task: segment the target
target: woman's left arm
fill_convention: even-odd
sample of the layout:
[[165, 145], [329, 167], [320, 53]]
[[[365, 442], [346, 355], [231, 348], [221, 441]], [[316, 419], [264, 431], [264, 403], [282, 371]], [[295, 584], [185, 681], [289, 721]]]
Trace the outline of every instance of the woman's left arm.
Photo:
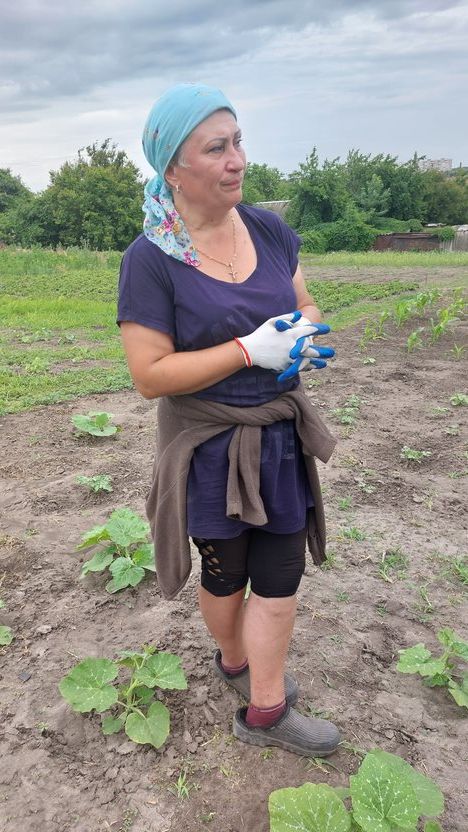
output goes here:
[[297, 303], [296, 307], [302, 314], [306, 318], [313, 323], [321, 321], [321, 314], [312, 296], [308, 293], [303, 275], [300, 266], [298, 266], [293, 279], [293, 285], [295, 290]]

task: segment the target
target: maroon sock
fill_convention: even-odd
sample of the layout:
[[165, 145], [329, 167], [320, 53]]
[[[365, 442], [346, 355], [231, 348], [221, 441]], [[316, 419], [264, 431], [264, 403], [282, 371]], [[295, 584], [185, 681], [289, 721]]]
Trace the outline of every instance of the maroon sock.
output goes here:
[[247, 710], [245, 720], [247, 725], [252, 728], [257, 727], [265, 728], [270, 727], [276, 723], [286, 711], [287, 705], [285, 698], [280, 704], [267, 708], [259, 708], [250, 704]]
[[221, 658], [221, 667], [224, 672], [231, 676], [235, 676], [243, 672], [248, 666], [248, 659], [246, 659], [241, 665], [237, 666], [230, 666], [225, 664]]

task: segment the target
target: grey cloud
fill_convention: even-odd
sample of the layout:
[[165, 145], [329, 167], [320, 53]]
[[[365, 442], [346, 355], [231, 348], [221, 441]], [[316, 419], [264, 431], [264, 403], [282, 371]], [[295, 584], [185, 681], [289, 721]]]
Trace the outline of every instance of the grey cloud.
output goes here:
[[163, 86], [174, 79], [187, 80], [214, 65], [247, 59], [252, 52], [279, 33], [297, 33], [310, 23], [325, 27], [354, 12], [369, 11], [393, 23], [418, 12], [438, 11], [458, 7], [460, 3], [447, 0], [384, 0], [378, 4], [371, 0], [331, 0], [327, 3], [308, 0], [241, 0], [224, 8], [212, 0], [176, 0], [156, 9], [150, 4], [105, 0], [83, 2], [79, 5], [65, 5], [57, 0], [25, 0], [20, 4], [11, 3], [4, 12], [1, 31], [0, 98], [4, 110], [15, 112], [41, 110], [53, 100], [86, 96], [112, 83], [153, 78]]

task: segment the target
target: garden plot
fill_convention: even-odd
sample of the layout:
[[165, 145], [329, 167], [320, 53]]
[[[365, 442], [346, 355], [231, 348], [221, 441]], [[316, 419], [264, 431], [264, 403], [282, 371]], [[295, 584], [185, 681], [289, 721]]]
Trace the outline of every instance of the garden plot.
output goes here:
[[[377, 748], [397, 754], [440, 785], [447, 805], [440, 822], [444, 832], [464, 832], [468, 829], [467, 788], [468, 741], [467, 714], [444, 687], [426, 687], [420, 677], [397, 671], [398, 651], [423, 642], [434, 655], [442, 651], [436, 633], [450, 627], [467, 640], [466, 482], [467, 464], [466, 353], [453, 347], [466, 344], [466, 325], [460, 321], [431, 345], [429, 335], [432, 310], [397, 326], [387, 319], [374, 339], [364, 323], [332, 335], [337, 357], [326, 371], [305, 376], [307, 392], [340, 441], [329, 465], [320, 467], [328, 519], [329, 559], [321, 570], [309, 562], [299, 593], [299, 612], [288, 664], [300, 683], [299, 707], [305, 712], [331, 717], [340, 727], [344, 742], [329, 760], [306, 760], [279, 750], [242, 745], [231, 736], [231, 717], [240, 700], [211, 671], [212, 644], [196, 608], [197, 560], [190, 581], [175, 602], [163, 601], [150, 571], [137, 587], [107, 593], [104, 573], [88, 574], [80, 581], [81, 565], [90, 555], [76, 548], [90, 527], [106, 523], [114, 509], [125, 506], [142, 515], [151, 472], [156, 406], [130, 391], [95, 396], [1, 418], [0, 509], [2, 517], [0, 567], [1, 624], [11, 627], [13, 642], [2, 649], [0, 794], [3, 832], [173, 832], [182, 828], [188, 832], [269, 832], [268, 795], [275, 789], [311, 782], [344, 787], [367, 749]], [[57, 690], [60, 680], [84, 657], [115, 659], [120, 650], [138, 651], [145, 643], [179, 656], [189, 687], [157, 694], [171, 713], [171, 732], [160, 750], [132, 743], [124, 733], [102, 735], [99, 716], [73, 712]], [[122, 430], [109, 438], [77, 436], [71, 418], [89, 411], [109, 411]], [[110, 476], [113, 491], [97, 491], [76, 482], [76, 476]], [[418, 326], [424, 326], [423, 344], [407, 352], [407, 339]]]

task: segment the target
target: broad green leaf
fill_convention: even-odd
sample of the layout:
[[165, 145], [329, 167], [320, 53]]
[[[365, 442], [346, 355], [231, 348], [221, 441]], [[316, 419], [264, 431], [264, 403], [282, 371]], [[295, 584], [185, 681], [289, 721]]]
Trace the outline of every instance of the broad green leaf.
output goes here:
[[119, 428], [109, 423], [114, 414], [100, 413], [95, 413], [91, 412], [86, 415], [82, 414], [77, 414], [72, 417], [72, 421], [77, 430], [83, 433], [98, 436], [109, 436], [115, 434]]
[[0, 628], [0, 646], [5, 646], [9, 645], [12, 641], [14, 637], [12, 633], [11, 628], [7, 626], [1, 625]]
[[407, 649], [399, 650], [400, 658], [397, 664], [397, 670], [403, 673], [413, 673], [420, 672], [420, 668], [431, 658], [431, 653], [422, 642]]
[[162, 689], [174, 689], [183, 690], [187, 688], [187, 682], [183, 671], [181, 667], [181, 661], [178, 656], [165, 652], [160, 652], [149, 657], [141, 669], [135, 671], [134, 680], [150, 688], [158, 687]]
[[455, 681], [451, 681], [448, 686], [448, 690], [458, 705], [462, 707], [468, 707], [468, 675], [465, 674], [462, 681], [462, 686], [458, 685]]
[[108, 659], [88, 658], [74, 667], [61, 681], [59, 685], [59, 690], [61, 694], [69, 703], [74, 710], [81, 713], [88, 712], [94, 709], [97, 713], [101, 713], [111, 707], [117, 701], [118, 695], [117, 689], [109, 683], [115, 679], [118, 673], [118, 665]]
[[[370, 752], [365, 757], [356, 775], [350, 775], [350, 782], [353, 816], [365, 832], [393, 832], [395, 826], [404, 830], [415, 831], [421, 808], [410, 779], [403, 773], [400, 766], [392, 759], [383, 758], [376, 752]], [[385, 756], [393, 758], [394, 754]]]
[[111, 593], [116, 592], [129, 586], [136, 586], [143, 578], [145, 574], [145, 570], [141, 567], [133, 565], [132, 561], [128, 558], [122, 557], [113, 561], [109, 568], [113, 578], [106, 586], [106, 590]]
[[139, 707], [148, 705], [152, 701], [154, 697], [154, 692], [149, 688], [143, 685], [134, 688], [133, 693], [139, 703]]
[[144, 544], [131, 554], [132, 559], [135, 564], [144, 568], [150, 571], [156, 572], [153, 544]]
[[445, 676], [447, 671], [447, 662], [441, 658], [439, 659], [435, 659], [428, 661], [420, 666], [417, 672], [423, 677], [432, 677]]
[[442, 686], [447, 686], [451, 680], [451, 676], [446, 673], [436, 673], [434, 676], [426, 677], [426, 674], [421, 674], [425, 677], [425, 682], [429, 687]]
[[169, 734], [170, 726], [170, 715], [168, 710], [164, 704], [158, 701], [153, 703], [149, 708], [146, 716], [134, 712], [128, 715], [125, 725], [125, 731], [128, 737], [134, 742], [144, 744], [149, 744], [156, 748], [160, 748], [163, 744]]
[[342, 800], [344, 800], [350, 797], [350, 789], [346, 787], [336, 786], [338, 787], [333, 787], [336, 795]]
[[431, 820], [426, 822], [424, 828], [424, 832], [443, 832], [442, 827], [437, 823], [439, 822]]
[[461, 640], [455, 640], [452, 644], [452, 653], [468, 662], [468, 642]]
[[444, 628], [437, 632], [437, 637], [441, 644], [445, 646], [450, 647], [456, 639], [455, 638], [455, 633], [453, 629], [449, 628]]
[[126, 507], [116, 510], [111, 514], [106, 524], [106, 528], [110, 537], [118, 546], [126, 547], [141, 541], [146, 541], [150, 529], [149, 524], [136, 514]]
[[102, 730], [104, 735], [110, 735], [119, 732], [123, 727], [125, 723], [125, 714], [118, 717], [108, 716], [103, 718], [101, 724]]
[[1, 598], [0, 601], [0, 608], [4, 608], [5, 606], [5, 604], [3, 600]]
[[96, 526], [84, 534], [81, 539], [81, 543], [75, 548], [80, 549], [88, 548], [102, 541], [110, 540], [110, 536], [105, 525]]
[[156, 651], [156, 647], [151, 645], [143, 645], [142, 652], [138, 652], [129, 650], [124, 650], [119, 652], [119, 657], [117, 660], [121, 665], [132, 668], [136, 666], [139, 662], [141, 665], [141, 660], [145, 660]]
[[111, 421], [114, 415], [110, 413], [104, 412], [89, 412], [88, 415], [95, 423], [99, 428], [103, 428], [107, 426]]
[[391, 754], [380, 749], [376, 749], [371, 752], [374, 756], [391, 766], [395, 766], [401, 773], [403, 777], [408, 777], [413, 787], [417, 798], [420, 802], [421, 806], [421, 814], [428, 816], [437, 816], [444, 810], [444, 798], [442, 793], [438, 786], [432, 780], [415, 769], [400, 756]]
[[269, 796], [270, 832], [349, 832], [351, 825], [351, 818], [343, 803], [332, 788], [325, 784], [316, 785], [311, 783], [306, 783], [298, 788], [286, 788], [273, 791]]
[[81, 572], [82, 576], [83, 577], [90, 572], [100, 572], [110, 565], [114, 559], [115, 549], [113, 544], [104, 549], [96, 552], [94, 556], [83, 564]]

